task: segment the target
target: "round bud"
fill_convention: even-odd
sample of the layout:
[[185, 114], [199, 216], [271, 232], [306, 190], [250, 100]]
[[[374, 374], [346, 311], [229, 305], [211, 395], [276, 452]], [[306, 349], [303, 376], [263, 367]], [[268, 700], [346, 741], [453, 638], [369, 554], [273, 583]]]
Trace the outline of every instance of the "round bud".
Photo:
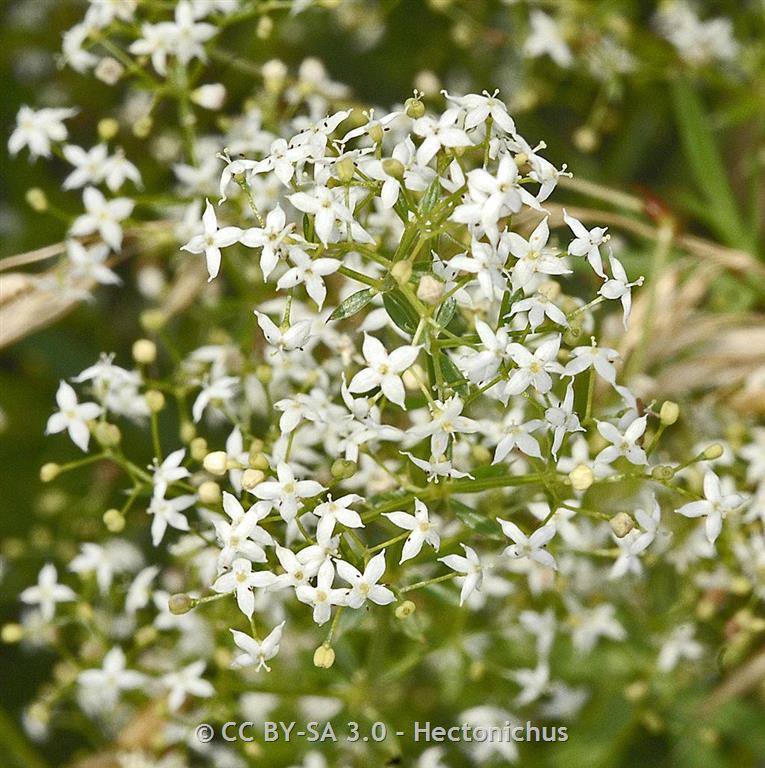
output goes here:
[[98, 443], [105, 448], [111, 448], [117, 446], [121, 440], [121, 431], [117, 425], [104, 422], [98, 422], [94, 428], [93, 433]]
[[333, 462], [331, 469], [332, 477], [338, 480], [343, 480], [348, 479], [354, 476], [358, 468], [355, 461], [343, 459], [338, 459]]
[[678, 404], [672, 401], [665, 401], [662, 405], [659, 416], [661, 424], [665, 426], [671, 426], [678, 420], [680, 412]]
[[707, 447], [702, 454], [702, 457], [706, 460], [714, 460], [719, 458], [723, 455], [724, 451], [723, 446], [718, 443], [716, 443]]
[[114, 138], [119, 131], [119, 124], [117, 120], [113, 118], [103, 118], [98, 122], [97, 129], [99, 137], [102, 141], [109, 141]]
[[342, 182], [346, 183], [351, 181], [355, 172], [355, 166], [351, 158], [344, 158], [335, 164], [335, 169], [338, 177]]
[[324, 643], [315, 650], [313, 658], [313, 662], [316, 667], [327, 669], [333, 666], [335, 659], [335, 653], [331, 646], [327, 643]]
[[191, 100], [199, 106], [205, 109], [216, 111], [222, 108], [226, 98], [226, 91], [225, 86], [220, 83], [213, 83], [200, 86], [193, 91], [191, 95]]
[[46, 211], [48, 207], [47, 197], [44, 191], [37, 187], [32, 187], [26, 193], [25, 198], [29, 206], [36, 212], [41, 213]]
[[407, 618], [413, 614], [416, 610], [416, 606], [414, 602], [410, 600], [406, 600], [399, 604], [395, 609], [395, 614], [396, 618], [401, 619]]
[[169, 597], [168, 603], [168, 607], [171, 613], [175, 615], [182, 615], [188, 613], [195, 606], [195, 600], [187, 594], [183, 593], [175, 593]]
[[384, 129], [380, 123], [375, 123], [368, 129], [368, 134], [371, 140], [376, 144], [378, 144], [382, 142], [384, 135]]
[[610, 519], [609, 523], [612, 530], [618, 538], [622, 538], [627, 535], [630, 531], [634, 529], [634, 521], [631, 516], [624, 512], [620, 512]]
[[132, 346], [132, 356], [136, 363], [143, 365], [147, 365], [152, 363], [156, 360], [157, 354], [157, 348], [155, 343], [148, 339], [137, 339]]
[[489, 465], [492, 459], [492, 453], [487, 447], [479, 444], [476, 444], [471, 447], [470, 452], [472, 459], [479, 465]]
[[248, 468], [243, 473], [241, 482], [243, 490], [251, 491], [264, 480], [265, 476], [263, 470]]
[[156, 640], [158, 633], [156, 628], [150, 625], [146, 625], [137, 630], [134, 636], [135, 644], [139, 647], [145, 647], [151, 644]]
[[651, 471], [651, 476], [655, 479], [661, 482], [668, 482], [674, 477], [675, 469], [668, 465], [656, 465]]
[[394, 263], [391, 269], [391, 274], [397, 283], [401, 285], [406, 284], [410, 278], [412, 273], [412, 265], [410, 261], [406, 260]]
[[594, 475], [592, 470], [588, 465], [580, 464], [570, 472], [568, 476], [572, 486], [577, 491], [585, 491], [591, 487], [594, 481]]
[[151, 132], [153, 125], [153, 121], [150, 115], [146, 115], [135, 122], [132, 128], [133, 134], [138, 138], [146, 138]]
[[121, 63], [114, 58], [108, 56], [101, 59], [93, 71], [97, 79], [111, 86], [115, 85], [120, 79], [126, 70]]
[[273, 95], [278, 95], [284, 87], [287, 75], [287, 67], [282, 61], [275, 59], [271, 59], [263, 64], [261, 71], [265, 87], [267, 92]]
[[145, 399], [151, 412], [156, 413], [160, 412], [164, 407], [166, 403], [163, 393], [158, 390], [148, 390], [145, 394]]
[[596, 131], [588, 126], [582, 126], [575, 131], [572, 138], [574, 144], [582, 153], [589, 153], [595, 151], [599, 144], [600, 139]]
[[[181, 425], [179, 432], [181, 442], [188, 444], [194, 440], [196, 435], [196, 427], [191, 421], [184, 421]], [[206, 448], [203, 454], [199, 457], [200, 461], [206, 451]]]
[[5, 644], [13, 644], [22, 640], [24, 635], [24, 631], [22, 626], [16, 623], [8, 623], [3, 626], [0, 632], [0, 637]]
[[400, 161], [394, 158], [387, 158], [382, 161], [382, 167], [385, 174], [402, 181], [406, 170], [404, 164]]
[[115, 508], [109, 508], [103, 515], [102, 519], [105, 526], [110, 533], [118, 533], [124, 530], [126, 522], [124, 516], [121, 511]]
[[60, 466], [58, 464], [50, 462], [43, 465], [40, 470], [39, 476], [41, 481], [44, 483], [50, 482], [57, 477], [61, 470]]
[[257, 378], [261, 383], [265, 385], [269, 384], [272, 379], [273, 375], [273, 369], [268, 365], [263, 363], [258, 365], [255, 370], [255, 374]]
[[629, 684], [624, 691], [625, 698], [629, 701], [635, 703], [645, 698], [649, 691], [647, 683], [643, 681], [636, 681]]
[[256, 35], [259, 39], [264, 40], [269, 38], [273, 31], [274, 23], [270, 16], [262, 16], [259, 20], [256, 29]]
[[424, 116], [426, 110], [422, 102], [419, 98], [408, 98], [405, 103], [405, 111], [407, 116], [413, 119], [418, 119]]
[[197, 461], [202, 461], [208, 453], [208, 445], [206, 439], [202, 437], [196, 437], [190, 441], [190, 454], [193, 459]]
[[209, 453], [204, 457], [203, 464], [205, 470], [214, 475], [221, 476], [225, 474], [228, 468], [228, 457], [225, 451], [215, 451], [210, 453]]
[[213, 481], [206, 481], [201, 483], [198, 489], [198, 494], [200, 501], [204, 504], [213, 505], [218, 503], [221, 498], [221, 490], [219, 485]]
[[254, 469], [263, 471], [264, 472], [269, 469], [270, 465], [266, 456], [262, 451], [255, 452], [251, 451], [248, 458], [249, 467]]
[[444, 284], [433, 276], [426, 274], [420, 279], [416, 293], [417, 298], [426, 304], [435, 305], [439, 303], [443, 297], [444, 293]]
[[149, 332], [155, 332], [161, 330], [167, 321], [167, 317], [163, 311], [159, 309], [150, 309], [142, 312], [139, 319], [142, 327], [145, 330]]

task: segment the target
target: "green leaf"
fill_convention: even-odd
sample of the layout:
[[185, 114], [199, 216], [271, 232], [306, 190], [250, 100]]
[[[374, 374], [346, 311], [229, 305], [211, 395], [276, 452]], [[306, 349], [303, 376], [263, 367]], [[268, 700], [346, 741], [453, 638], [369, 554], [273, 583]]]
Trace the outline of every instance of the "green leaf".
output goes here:
[[419, 320], [419, 316], [403, 294], [399, 289], [395, 289], [383, 294], [383, 303], [387, 313], [396, 325], [401, 329], [410, 334], [415, 334]]
[[435, 321], [443, 328], [447, 327], [454, 316], [456, 309], [456, 301], [452, 298], [450, 298], [439, 307], [435, 316]]
[[458, 519], [471, 529], [482, 535], [492, 539], [501, 540], [502, 538], [499, 526], [493, 518], [489, 518], [476, 512], [471, 508], [463, 503], [451, 498], [448, 503], [454, 511]]
[[440, 196], [440, 179], [437, 175], [427, 189], [420, 203], [420, 215], [425, 214], [431, 211], [434, 207]]
[[354, 293], [337, 306], [328, 318], [328, 322], [330, 321], [343, 319], [352, 316], [368, 304], [376, 296], [376, 291], [371, 288], [367, 288]]
[[454, 390], [460, 394], [464, 395], [468, 393], [468, 382], [448, 355], [443, 352], [439, 352], [439, 363], [444, 379], [449, 385]]

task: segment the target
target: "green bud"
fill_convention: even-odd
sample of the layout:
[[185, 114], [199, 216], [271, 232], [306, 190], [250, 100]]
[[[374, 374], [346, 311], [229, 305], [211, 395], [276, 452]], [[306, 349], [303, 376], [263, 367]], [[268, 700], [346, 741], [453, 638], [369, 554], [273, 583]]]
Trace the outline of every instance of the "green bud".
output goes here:
[[343, 459], [338, 459], [333, 462], [331, 469], [332, 477], [338, 480], [344, 480], [353, 477], [357, 471], [358, 467], [355, 461]]
[[50, 482], [57, 477], [61, 470], [60, 465], [51, 462], [45, 464], [41, 467], [39, 475], [41, 482], [46, 483]]
[[400, 161], [394, 158], [387, 158], [382, 161], [383, 171], [388, 175], [400, 180], [403, 179], [405, 171], [406, 170], [404, 164]]
[[651, 476], [655, 479], [662, 482], [668, 482], [674, 477], [675, 469], [668, 465], [656, 465], [651, 471]]
[[405, 111], [407, 116], [413, 119], [418, 119], [424, 116], [426, 110], [421, 100], [417, 97], [406, 99], [405, 106]]
[[105, 448], [109, 448], [117, 446], [121, 440], [121, 432], [118, 426], [105, 422], [98, 422], [93, 431], [95, 438], [100, 445]]
[[661, 424], [665, 426], [671, 426], [678, 420], [680, 412], [678, 404], [672, 401], [665, 401], [661, 407], [659, 416]]
[[168, 601], [168, 606], [171, 613], [175, 615], [182, 615], [187, 613], [192, 610], [195, 604], [195, 600], [185, 593], [176, 593], [171, 595]]

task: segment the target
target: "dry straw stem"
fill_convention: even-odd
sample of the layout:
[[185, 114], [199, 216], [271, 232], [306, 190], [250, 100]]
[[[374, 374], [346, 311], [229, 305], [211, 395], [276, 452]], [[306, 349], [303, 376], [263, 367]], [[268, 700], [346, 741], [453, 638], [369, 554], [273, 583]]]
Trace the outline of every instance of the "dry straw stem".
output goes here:
[[762, 649], [745, 663], [732, 672], [711, 694], [704, 702], [701, 709], [701, 716], [707, 717], [713, 714], [728, 702], [748, 693], [765, 680], [765, 649]]

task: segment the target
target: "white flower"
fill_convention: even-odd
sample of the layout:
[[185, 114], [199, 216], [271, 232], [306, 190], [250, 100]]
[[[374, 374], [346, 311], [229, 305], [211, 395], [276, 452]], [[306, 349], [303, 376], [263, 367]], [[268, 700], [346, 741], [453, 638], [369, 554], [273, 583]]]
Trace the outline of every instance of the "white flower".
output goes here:
[[311, 320], [298, 321], [285, 330], [278, 327], [264, 314], [255, 309], [254, 313], [257, 317], [258, 323], [268, 343], [284, 351], [290, 351], [303, 348], [311, 336]]
[[504, 388], [503, 395], [505, 399], [523, 392], [530, 386], [543, 395], [550, 390], [552, 386], [551, 372], [562, 373], [563, 369], [556, 361], [561, 341], [560, 334], [544, 342], [532, 353], [525, 347], [517, 342], [509, 344], [507, 350], [517, 367], [512, 373]]
[[549, 664], [545, 661], [541, 661], [535, 669], [520, 669], [511, 671], [510, 676], [520, 685], [522, 689], [514, 701], [517, 706], [524, 706], [535, 701], [545, 693], [549, 686]]
[[464, 130], [455, 126], [462, 110], [456, 108], [447, 110], [438, 118], [428, 115], [418, 119], [413, 124], [412, 129], [415, 134], [424, 138], [417, 150], [417, 161], [419, 165], [427, 165], [440, 150], [445, 147], [451, 148], [472, 146], [472, 142]]
[[237, 558], [233, 562], [231, 571], [219, 576], [211, 588], [216, 592], [221, 593], [235, 592], [238, 607], [248, 618], [252, 617], [255, 606], [255, 597], [252, 588], [263, 588], [271, 585], [276, 577], [268, 571], [253, 572], [251, 560], [244, 558]]
[[428, 481], [438, 483], [440, 477], [449, 477], [457, 479], [467, 477], [474, 479], [469, 473], [460, 471], [453, 467], [452, 462], [446, 459], [443, 454], [437, 457], [431, 456], [430, 461], [420, 459], [405, 451], [400, 452], [409, 458], [414, 464], [428, 475]]
[[453, 554], [438, 559], [452, 570], [464, 575], [464, 577], [459, 577], [462, 581], [462, 586], [460, 596], [460, 605], [462, 605], [475, 590], [480, 591], [483, 578], [483, 570], [479, 558], [473, 549], [465, 544], [461, 544], [465, 553], [464, 557], [459, 555]]
[[527, 240], [511, 230], [503, 233], [501, 243], [517, 260], [512, 270], [512, 286], [514, 291], [524, 288], [528, 285], [534, 276], [538, 274], [554, 275], [571, 274], [570, 270], [558, 255], [558, 250], [547, 246], [550, 234], [548, 221], [546, 217], [537, 225]]
[[125, 601], [125, 610], [127, 614], [132, 616], [139, 610], [148, 605], [151, 597], [151, 589], [152, 583], [160, 571], [159, 566], [148, 566], [140, 571], [133, 580], [128, 590]]
[[130, 216], [134, 207], [134, 202], [128, 198], [115, 198], [108, 201], [101, 192], [94, 187], [86, 187], [83, 193], [83, 202], [87, 212], [79, 216], [73, 223], [69, 231], [70, 236], [83, 236], [98, 232], [105, 243], [109, 245], [113, 250], [117, 251], [121, 248], [123, 233], [120, 222]]
[[593, 338], [592, 346], [577, 347], [571, 351], [572, 358], [566, 365], [564, 369], [564, 376], [575, 376], [588, 369], [593, 368], [605, 380], [613, 386], [616, 381], [616, 369], [613, 362], [620, 359], [619, 353], [613, 349], [597, 346]]
[[273, 545], [274, 541], [270, 534], [259, 526], [259, 522], [270, 513], [271, 506], [270, 502], [258, 502], [245, 511], [237, 498], [224, 490], [223, 495], [223, 507], [231, 522], [215, 519], [214, 524], [222, 548], [218, 560], [219, 567], [228, 567], [237, 555], [242, 556], [254, 562], [265, 562], [267, 558], [263, 547]]
[[474, 238], [471, 243], [470, 256], [463, 254], [455, 256], [449, 261], [449, 268], [476, 274], [482, 294], [489, 300], [499, 299], [506, 287], [506, 280], [504, 276], [504, 259], [492, 244], [479, 241]]
[[692, 624], [683, 624], [674, 628], [660, 650], [657, 660], [657, 669], [661, 672], [667, 673], [673, 670], [681, 659], [698, 660], [703, 654], [704, 650], [702, 645], [694, 639], [695, 629]]
[[610, 300], [620, 299], [623, 307], [623, 323], [626, 330], [627, 328], [632, 307], [631, 288], [635, 286], [641, 286], [645, 280], [642, 276], [633, 282], [629, 282], [623, 266], [615, 257], [610, 256], [609, 261], [613, 277], [607, 280], [601, 287], [598, 292], [601, 295]]
[[40, 156], [49, 157], [51, 153], [51, 142], [61, 142], [67, 138], [67, 129], [62, 121], [76, 115], [78, 110], [65, 108], [33, 110], [27, 106], [22, 106], [19, 110], [16, 120], [16, 127], [9, 139], [8, 148], [11, 155], [16, 155], [25, 146], [29, 148], [32, 161]]
[[737, 493], [723, 494], [719, 478], [712, 470], [708, 470], [704, 476], [703, 487], [705, 499], [688, 503], [675, 511], [689, 518], [706, 517], [705, 524], [706, 536], [710, 543], [714, 543], [721, 532], [723, 520], [727, 514], [739, 508], [744, 502], [744, 497]]
[[504, 554], [514, 559], [527, 557], [540, 564], [553, 569], [557, 568], [556, 562], [551, 554], [543, 548], [555, 536], [556, 529], [554, 524], [549, 523], [537, 529], [530, 536], [526, 536], [515, 523], [497, 518], [505, 535], [514, 542], [504, 550]]
[[568, 215], [564, 208], [563, 214], [565, 222], [575, 235], [575, 239], [569, 244], [568, 251], [572, 256], [586, 257], [595, 273], [605, 279], [599, 247], [607, 242], [610, 237], [606, 228], [596, 227], [588, 231], [578, 219]]
[[623, 641], [627, 636], [627, 632], [615, 616], [615, 605], [608, 603], [602, 603], [591, 608], [581, 608], [572, 601], [569, 601], [569, 618], [572, 625], [571, 635], [574, 648], [579, 652], [587, 654], [594, 649], [600, 638], [606, 638], [616, 641]]
[[81, 545], [79, 554], [69, 563], [69, 570], [82, 576], [88, 574], [95, 573], [97, 584], [102, 595], [107, 593], [112, 583], [116, 563], [114, 561], [113, 554], [98, 544], [85, 542]]
[[527, 313], [528, 317], [528, 324], [532, 331], [542, 324], [546, 317], [552, 322], [567, 328], [569, 324], [566, 316], [558, 306], [543, 292], [538, 292], [534, 295], [513, 303], [509, 314], [512, 316], [522, 312]]
[[327, 292], [322, 278], [336, 272], [343, 265], [338, 259], [324, 258], [312, 259], [301, 247], [293, 246], [289, 251], [289, 257], [294, 266], [284, 273], [277, 283], [277, 290], [292, 288], [304, 282], [308, 294], [321, 311]]
[[79, 241], [69, 238], [66, 242], [67, 256], [71, 265], [71, 277], [77, 279], [92, 280], [99, 284], [114, 285], [119, 285], [122, 281], [119, 276], [106, 265], [110, 252], [109, 246], [104, 243], [97, 243], [86, 249]]
[[317, 183], [310, 192], [298, 192], [291, 195], [289, 199], [293, 206], [304, 213], [314, 215], [314, 223], [316, 234], [324, 245], [328, 244], [336, 234], [336, 222], [345, 225], [349, 228], [352, 238], [358, 242], [375, 243], [374, 239], [367, 233], [355, 219], [352, 212], [341, 199], [342, 190], [334, 190]]
[[536, 438], [532, 437], [531, 432], [542, 426], [543, 422], [539, 419], [535, 419], [522, 423], [522, 415], [517, 411], [510, 411], [504, 419], [501, 426], [502, 436], [496, 447], [492, 464], [496, 464], [503, 460], [513, 450], [517, 448], [528, 456], [542, 459], [542, 454]]
[[563, 401], [558, 401], [550, 395], [551, 406], [545, 410], [545, 421], [553, 433], [553, 442], [551, 448], [552, 454], [557, 459], [559, 449], [566, 434], [584, 430], [580, 424], [578, 416], [573, 410], [574, 398], [573, 384], [569, 383]]
[[171, 499], [153, 497], [146, 513], [153, 516], [151, 527], [152, 539], [154, 546], [158, 546], [162, 540], [168, 526], [179, 530], [186, 531], [190, 530], [188, 520], [181, 512], [192, 506], [197, 500], [196, 495], [184, 495]]
[[296, 554], [287, 548], [277, 544], [275, 548], [277, 558], [285, 572], [276, 576], [273, 582], [269, 587], [270, 590], [278, 590], [286, 588], [295, 588], [302, 584], [307, 584], [309, 580], [315, 576], [324, 560], [324, 556], [320, 559], [316, 556], [316, 549], [312, 546], [306, 547]]
[[421, 500], [414, 499], [415, 511], [414, 515], [398, 511], [382, 514], [395, 525], [400, 528], [411, 531], [404, 544], [400, 564], [414, 557], [421, 551], [423, 544], [428, 542], [437, 552], [440, 546], [440, 537], [429, 517], [427, 508]]
[[329, 494], [327, 501], [319, 505], [313, 510], [314, 514], [320, 518], [317, 528], [317, 541], [326, 542], [331, 538], [335, 526], [338, 522], [349, 528], [358, 528], [365, 527], [358, 512], [351, 509], [349, 505], [363, 501], [363, 497], [356, 494], [348, 494], [335, 500]]
[[256, 671], [263, 669], [270, 671], [267, 662], [278, 654], [283, 628], [286, 622], [283, 621], [272, 630], [262, 642], [253, 638], [242, 632], [231, 630], [235, 643], [243, 653], [237, 656], [232, 664], [232, 668], [239, 668], [256, 665]]
[[206, 698], [214, 695], [215, 690], [210, 682], [205, 680], [201, 677], [207, 664], [201, 660], [192, 663], [178, 671], [165, 674], [161, 679], [162, 684], [168, 689], [168, 709], [174, 713], [178, 711], [188, 695]]
[[77, 596], [72, 589], [67, 586], [57, 583], [57, 570], [53, 564], [47, 563], [39, 572], [37, 585], [24, 589], [20, 595], [21, 601], [27, 604], [39, 606], [44, 621], [49, 622], [54, 618], [56, 604], [60, 602], [68, 602], [76, 600]]
[[294, 225], [286, 226], [286, 216], [284, 210], [277, 204], [275, 208], [269, 212], [266, 218], [264, 227], [254, 227], [243, 230], [240, 241], [244, 246], [254, 248], [261, 248], [260, 265], [264, 280], [267, 280], [272, 271], [276, 267], [285, 237], [289, 234]]
[[368, 600], [378, 605], [387, 605], [395, 600], [395, 596], [391, 590], [384, 586], [378, 584], [385, 571], [385, 554], [383, 550], [369, 560], [363, 574], [347, 562], [340, 560], [336, 562], [337, 574], [352, 587], [347, 595], [347, 605], [355, 609], [359, 608]]
[[509, 339], [507, 329], [503, 327], [498, 328], [496, 332], [492, 330], [488, 324], [476, 317], [475, 327], [483, 348], [482, 352], [471, 350], [459, 358], [459, 367], [472, 382], [478, 384], [491, 379], [497, 374], [502, 363], [506, 358]]
[[96, 185], [104, 180], [108, 150], [107, 144], [98, 144], [89, 150], [73, 145], [65, 145], [62, 151], [65, 158], [71, 165], [75, 166], [75, 170], [68, 175], [62, 184], [62, 188], [67, 190], [82, 187], [88, 184]]
[[166, 493], [168, 485], [190, 476], [189, 470], [181, 466], [185, 456], [185, 449], [179, 449], [169, 454], [161, 464], [155, 463], [151, 468], [153, 471], [152, 481], [153, 485], [153, 494], [158, 497], [164, 497]]
[[303, 499], [312, 497], [321, 493], [325, 488], [319, 483], [312, 480], [296, 480], [290, 466], [285, 462], [280, 462], [277, 467], [277, 479], [258, 484], [254, 490], [254, 494], [260, 499], [268, 501], [274, 506], [285, 521], [289, 522], [294, 519]]
[[319, 625], [323, 625], [330, 618], [332, 605], [346, 605], [349, 589], [343, 589], [331, 588], [335, 575], [335, 570], [331, 560], [326, 559], [318, 570], [316, 587], [308, 584], [302, 584], [296, 587], [296, 597], [302, 602], [313, 606], [313, 620]]
[[203, 233], [195, 236], [181, 248], [193, 254], [204, 253], [209, 276], [208, 281], [213, 280], [219, 273], [221, 262], [221, 248], [229, 246], [239, 241], [243, 231], [238, 227], [228, 226], [219, 229], [214, 207], [206, 200], [206, 208], [202, 217]]
[[192, 415], [194, 422], [199, 422], [206, 408], [210, 405], [216, 405], [225, 404], [232, 400], [238, 391], [240, 382], [237, 377], [227, 376], [222, 376], [212, 380], [206, 381], [196, 398], [192, 407]]
[[447, 99], [459, 105], [465, 113], [464, 126], [466, 131], [472, 129], [485, 122], [490, 116], [496, 125], [509, 134], [515, 135], [516, 131], [515, 125], [512, 119], [508, 114], [506, 105], [498, 97], [498, 90], [491, 94], [484, 90], [481, 94], [470, 94], [460, 97], [455, 97], [443, 92]]
[[79, 684], [92, 692], [100, 704], [106, 709], [113, 709], [118, 702], [121, 691], [136, 689], [145, 684], [146, 679], [144, 675], [136, 671], [127, 669], [125, 655], [121, 648], [115, 647], [108, 652], [104, 658], [102, 668], [98, 669], [88, 669], [80, 672], [77, 679]]
[[637, 442], [643, 437], [647, 424], [647, 416], [643, 416], [633, 420], [622, 434], [618, 428], [609, 422], [598, 421], [597, 426], [599, 433], [612, 444], [606, 447], [597, 455], [595, 462], [601, 464], [610, 464], [620, 457], [624, 457], [631, 463], [637, 465], [645, 465], [648, 461], [645, 451]]
[[[496, 173], [492, 174], [482, 168], [469, 171], [467, 175], [468, 186], [473, 203], [478, 208], [479, 214], [478, 221], [486, 231], [495, 229], [500, 218], [519, 211], [522, 206], [522, 199], [518, 181], [518, 168], [513, 158], [506, 153], [499, 162]], [[456, 208], [454, 215], [454, 220], [473, 223], [469, 204]]]
[[450, 437], [454, 438], [455, 434], [476, 432], [479, 428], [478, 422], [461, 415], [464, 406], [460, 397], [455, 395], [444, 402], [434, 401], [430, 408], [430, 422], [410, 428], [409, 433], [412, 437], [418, 440], [427, 436], [431, 436], [431, 454], [435, 456], [445, 455]]
[[72, 441], [83, 451], [87, 451], [90, 438], [90, 432], [87, 422], [96, 418], [101, 414], [102, 408], [98, 404], [90, 402], [84, 403], [78, 403], [76, 394], [73, 388], [65, 382], [61, 380], [56, 395], [56, 401], [60, 411], [49, 417], [46, 427], [46, 434], [55, 434], [67, 430]]
[[549, 15], [538, 9], [532, 9], [529, 16], [530, 30], [525, 40], [523, 50], [525, 55], [531, 58], [537, 58], [547, 54], [559, 67], [566, 68], [572, 64], [573, 58], [571, 51], [562, 36], [555, 20]]
[[368, 366], [356, 374], [351, 381], [348, 387], [350, 393], [363, 393], [379, 386], [387, 399], [405, 409], [405, 389], [400, 375], [414, 363], [420, 351], [420, 346], [403, 346], [399, 347], [389, 354], [381, 342], [375, 337], [365, 334], [362, 349], [363, 354]]

